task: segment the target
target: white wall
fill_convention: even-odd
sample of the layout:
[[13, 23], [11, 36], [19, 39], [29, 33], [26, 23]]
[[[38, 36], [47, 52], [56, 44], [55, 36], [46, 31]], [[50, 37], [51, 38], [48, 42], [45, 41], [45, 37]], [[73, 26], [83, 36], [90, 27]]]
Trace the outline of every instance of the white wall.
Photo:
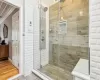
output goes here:
[[89, 0], [90, 4], [90, 29], [89, 33], [90, 31], [90, 37], [89, 35], [90, 39], [90, 50], [91, 64], [91, 80], [100, 80], [100, 0]]
[[0, 31], [2, 40], [4, 40], [3, 34], [3, 30], [4, 24], [8, 27], [8, 38], [5, 39], [7, 40], [5, 40], [7, 44], [8, 44], [8, 43], [11, 39], [11, 34], [12, 36], [11, 32], [12, 28], [12, 15], [10, 16], [1, 24], [0, 25], [1, 25], [0, 29], [1, 27]]
[[[25, 75], [26, 75], [30, 74], [34, 66], [35, 69], [40, 67], [40, 59], [39, 44], [39, 18], [38, 20], [39, 16], [39, 11], [38, 4], [38, 0], [29, 0], [31, 1], [25, 0], [25, 31], [24, 29], [25, 33], [24, 42], [24, 47], [25, 53], [24, 51], [25, 57], [24, 55], [25, 59], [25, 65], [24, 63], [25, 67]], [[31, 21], [32, 24], [30, 24]]]

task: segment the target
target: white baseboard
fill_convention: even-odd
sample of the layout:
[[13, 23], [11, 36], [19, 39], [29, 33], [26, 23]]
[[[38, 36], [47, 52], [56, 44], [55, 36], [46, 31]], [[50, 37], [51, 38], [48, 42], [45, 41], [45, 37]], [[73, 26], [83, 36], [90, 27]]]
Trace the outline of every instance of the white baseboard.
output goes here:
[[12, 60], [9, 58], [7, 59], [13, 64]]
[[8, 59], [12, 64], [13, 65], [14, 65], [12, 60], [9, 58]]
[[12, 64], [14, 66], [18, 69], [14, 64], [13, 62], [9, 57], [8, 59]]

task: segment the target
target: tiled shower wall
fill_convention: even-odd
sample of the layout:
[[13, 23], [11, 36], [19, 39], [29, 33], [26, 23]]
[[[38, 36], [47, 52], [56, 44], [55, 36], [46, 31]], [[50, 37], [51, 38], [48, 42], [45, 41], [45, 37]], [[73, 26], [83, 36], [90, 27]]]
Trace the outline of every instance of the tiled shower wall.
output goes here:
[[70, 71], [72, 71], [72, 70], [75, 66], [79, 59], [82, 58], [88, 59], [89, 42], [88, 39], [89, 41], [88, 37], [89, 38], [88, 34], [89, 30], [89, 21], [88, 23], [89, 17], [89, 1], [87, 0], [72, 0], [74, 1], [69, 0], [65, 0], [65, 2], [60, 4], [61, 8], [60, 12], [60, 16], [64, 18], [65, 21], [66, 19], [67, 25], [67, 31], [66, 29], [67, 34], [59, 34], [59, 27], [58, 25], [59, 21], [58, 17], [59, 19], [58, 11], [59, 13], [59, 3], [57, 3], [51, 6], [50, 9], [50, 16], [49, 14], [50, 18], [50, 45], [53, 47], [50, 47], [52, 51], [50, 51], [50, 63], [54, 65], [56, 65], [64, 69], [66, 69]]
[[91, 80], [100, 80], [100, 0], [92, 0], [88, 1], [90, 2], [90, 34], [89, 38], [90, 36], [89, 41], [90, 39], [89, 43], [90, 41], [90, 53], [91, 57], [90, 55], [91, 59]]

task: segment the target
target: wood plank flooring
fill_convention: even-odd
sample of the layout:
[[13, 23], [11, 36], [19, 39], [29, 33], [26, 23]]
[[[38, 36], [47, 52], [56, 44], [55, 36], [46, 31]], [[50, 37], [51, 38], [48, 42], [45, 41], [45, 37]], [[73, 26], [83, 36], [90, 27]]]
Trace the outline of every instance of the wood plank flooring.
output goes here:
[[7, 60], [8, 61], [0, 61], [0, 80], [7, 80], [9, 78], [14, 76], [18, 74], [18, 69], [15, 67]]

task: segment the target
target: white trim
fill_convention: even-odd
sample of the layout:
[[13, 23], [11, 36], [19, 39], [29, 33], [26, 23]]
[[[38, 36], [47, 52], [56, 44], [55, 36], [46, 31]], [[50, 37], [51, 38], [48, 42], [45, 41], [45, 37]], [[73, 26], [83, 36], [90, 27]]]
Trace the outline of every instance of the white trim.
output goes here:
[[12, 64], [14, 66], [19, 70], [19, 67], [16, 67], [13, 62], [9, 57], [8, 59]]
[[19, 55], [20, 53], [19, 58], [20, 58], [19, 61], [19, 72], [20, 74], [24, 74], [24, 59], [23, 46], [24, 48], [23, 43], [23, 38], [24, 38], [23, 34], [23, 30], [24, 26], [23, 28], [24, 24], [23, 19], [24, 21], [23, 17], [24, 19], [23, 15], [24, 17], [23, 10], [23, 6], [21, 6], [19, 10], [19, 21], [20, 27], [19, 25], [20, 38], [20, 47], [19, 45], [20, 49]]
[[21, 74], [19, 74], [15, 76], [8, 79], [8, 80], [12, 80], [17, 78], [23, 75]]
[[7, 59], [13, 64], [12, 60], [9, 58]]
[[52, 79], [48, 76], [44, 74], [39, 71], [33, 69], [32, 72], [39, 77], [44, 80], [55, 80], [53, 79]]

